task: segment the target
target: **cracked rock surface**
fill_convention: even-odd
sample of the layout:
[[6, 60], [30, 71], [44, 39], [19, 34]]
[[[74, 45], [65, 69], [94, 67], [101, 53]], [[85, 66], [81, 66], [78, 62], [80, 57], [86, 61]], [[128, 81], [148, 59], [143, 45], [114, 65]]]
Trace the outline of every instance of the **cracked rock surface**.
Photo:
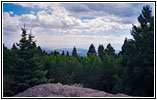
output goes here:
[[112, 94], [104, 92], [105, 91], [100, 91], [88, 88], [84, 88], [76, 87], [67, 85], [63, 85], [60, 83], [56, 83], [58, 84], [43, 84], [36, 86], [33, 87], [26, 90], [25, 91], [18, 94], [13, 97], [130, 97], [130, 96], [120, 93], [116, 94]]

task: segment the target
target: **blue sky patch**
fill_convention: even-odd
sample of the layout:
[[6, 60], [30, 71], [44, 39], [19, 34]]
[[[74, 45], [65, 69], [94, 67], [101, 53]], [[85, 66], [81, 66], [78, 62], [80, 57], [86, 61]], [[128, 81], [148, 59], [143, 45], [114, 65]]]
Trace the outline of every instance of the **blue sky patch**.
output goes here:
[[85, 19], [91, 20], [96, 18], [94, 17], [84, 16], [79, 19], [83, 20], [87, 20]]
[[12, 16], [14, 15], [18, 15], [19, 16], [23, 14], [30, 14], [31, 11], [35, 12], [35, 14], [39, 11], [41, 10], [39, 9], [36, 8], [36, 9], [28, 7], [23, 7], [15, 4], [9, 3], [3, 3], [3, 12], [8, 12], [12, 11], [14, 14]]

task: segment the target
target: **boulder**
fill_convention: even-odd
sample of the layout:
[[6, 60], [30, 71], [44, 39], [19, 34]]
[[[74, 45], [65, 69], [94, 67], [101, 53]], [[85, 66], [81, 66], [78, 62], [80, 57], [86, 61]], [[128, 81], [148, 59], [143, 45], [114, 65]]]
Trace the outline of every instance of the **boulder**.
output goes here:
[[15, 97], [128, 97], [130, 96], [120, 93], [116, 94], [112, 94], [104, 92], [105, 91], [100, 91], [88, 88], [84, 88], [71, 86], [67, 85], [63, 85], [60, 83], [56, 83], [58, 84], [43, 84], [36, 86], [30, 88], [14, 96]]

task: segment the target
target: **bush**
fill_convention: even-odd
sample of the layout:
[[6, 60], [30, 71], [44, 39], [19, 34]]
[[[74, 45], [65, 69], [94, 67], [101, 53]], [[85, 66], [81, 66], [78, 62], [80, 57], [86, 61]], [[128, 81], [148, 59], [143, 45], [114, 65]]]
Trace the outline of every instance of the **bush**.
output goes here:
[[71, 84], [70, 86], [79, 87], [83, 88], [83, 84], [77, 83], [73, 83], [75, 84]]

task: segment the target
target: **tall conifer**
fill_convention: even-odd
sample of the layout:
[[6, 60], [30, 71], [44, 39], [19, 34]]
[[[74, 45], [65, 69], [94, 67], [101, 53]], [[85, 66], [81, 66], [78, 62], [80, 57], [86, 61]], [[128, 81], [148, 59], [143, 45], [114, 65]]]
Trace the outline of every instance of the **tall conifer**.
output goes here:
[[152, 12], [150, 7], [148, 6], [144, 6], [142, 12], [138, 18], [139, 26], [135, 26], [134, 24], [131, 33], [132, 37], [133, 35], [133, 39], [128, 40], [126, 39], [122, 48], [123, 59], [122, 63], [124, 67], [124, 72], [122, 80], [123, 85], [125, 89], [124, 88], [124, 92], [130, 95], [147, 96], [154, 96], [154, 18], [151, 13]]
[[94, 55], [96, 55], [96, 51], [94, 46], [95, 45], [91, 44], [88, 51], [88, 55], [90, 53]]
[[77, 56], [77, 51], [75, 47], [75, 45], [72, 52], [72, 56], [76, 56], [75, 57]]
[[29, 38], [27, 41], [27, 37], [26, 30], [25, 28], [22, 28], [22, 37], [18, 44], [17, 44], [19, 47], [19, 49], [17, 53], [18, 55], [18, 61], [16, 66], [15, 75], [15, 79], [14, 84], [13, 86], [15, 90], [17, 93], [20, 92], [24, 91], [26, 89], [35, 85], [41, 84], [42, 83], [46, 83], [46, 77], [45, 79], [46, 71], [43, 71], [43, 69], [42, 65], [41, 65], [39, 60], [36, 56], [36, 51], [37, 49], [35, 41], [33, 41], [33, 37], [32, 34], [29, 34]]

